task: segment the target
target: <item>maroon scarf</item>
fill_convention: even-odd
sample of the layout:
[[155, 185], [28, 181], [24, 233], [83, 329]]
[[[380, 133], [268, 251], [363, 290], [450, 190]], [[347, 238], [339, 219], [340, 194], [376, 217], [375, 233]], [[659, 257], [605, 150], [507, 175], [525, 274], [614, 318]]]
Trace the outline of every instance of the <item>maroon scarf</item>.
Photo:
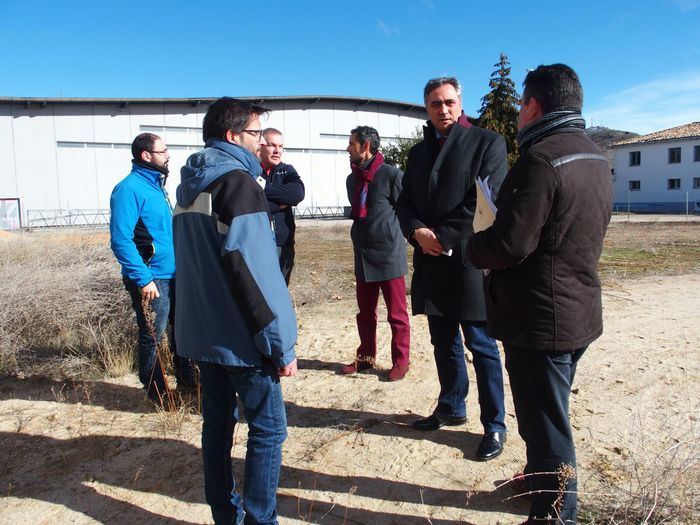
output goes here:
[[364, 169], [355, 163], [351, 163], [352, 174], [355, 178], [355, 189], [351, 205], [351, 214], [354, 219], [366, 219], [367, 215], [367, 200], [368, 186], [372, 181], [377, 170], [384, 162], [384, 156], [378, 151], [368, 166]]
[[468, 128], [472, 127], [472, 125], [469, 121], [465, 113], [463, 111], [457, 122], [462, 128]]

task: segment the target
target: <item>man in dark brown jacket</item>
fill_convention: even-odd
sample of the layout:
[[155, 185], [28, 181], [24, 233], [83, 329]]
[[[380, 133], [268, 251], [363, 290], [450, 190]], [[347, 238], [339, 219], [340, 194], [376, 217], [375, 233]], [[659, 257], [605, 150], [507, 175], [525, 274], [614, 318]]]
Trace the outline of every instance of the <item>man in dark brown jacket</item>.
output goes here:
[[485, 298], [489, 334], [503, 342], [520, 435], [526, 443], [527, 457], [525, 472], [532, 500], [528, 523], [576, 523], [576, 494], [575, 449], [569, 418], [569, 395], [577, 363], [589, 344], [602, 334], [601, 288], [596, 269], [612, 207], [612, 180], [606, 159], [584, 133], [585, 123], [581, 116], [583, 93], [577, 74], [564, 64], [537, 67], [526, 76], [521, 104], [518, 137], [520, 156], [501, 186], [496, 203], [498, 211], [492, 227], [471, 237], [466, 247], [466, 254], [477, 267], [490, 269], [485, 282]]

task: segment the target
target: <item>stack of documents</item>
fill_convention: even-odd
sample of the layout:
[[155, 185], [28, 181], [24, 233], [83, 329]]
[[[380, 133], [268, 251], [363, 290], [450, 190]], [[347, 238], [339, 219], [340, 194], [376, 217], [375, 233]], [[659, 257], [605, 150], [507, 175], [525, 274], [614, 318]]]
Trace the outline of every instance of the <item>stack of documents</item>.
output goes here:
[[484, 230], [490, 227], [495, 220], [497, 209], [491, 197], [491, 191], [488, 182], [489, 177], [483, 180], [477, 177], [476, 182], [476, 189], [477, 199], [473, 223], [473, 231], [476, 233]]

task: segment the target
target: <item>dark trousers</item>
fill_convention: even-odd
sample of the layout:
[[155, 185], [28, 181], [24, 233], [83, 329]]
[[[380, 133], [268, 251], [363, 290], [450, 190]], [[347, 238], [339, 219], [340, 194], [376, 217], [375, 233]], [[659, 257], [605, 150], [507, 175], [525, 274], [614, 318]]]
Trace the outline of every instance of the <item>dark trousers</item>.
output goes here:
[[130, 296], [135, 315], [138, 328], [138, 364], [139, 378], [141, 382], [151, 395], [156, 395], [156, 388], [161, 397], [165, 392], [165, 382], [162, 365], [157, 353], [157, 343], [161, 342], [164, 336], [169, 340], [169, 350], [173, 355], [173, 366], [178, 386], [185, 389], [193, 389], [196, 385], [196, 371], [192, 362], [188, 359], [180, 357], [176, 353], [175, 339], [172, 335], [172, 328], [174, 324], [175, 302], [175, 280], [165, 279], [154, 279], [159, 292], [159, 297], [150, 302], [150, 307], [154, 315], [150, 323], [147, 319], [143, 307], [140, 290], [134, 281], [124, 277], [122, 282]]
[[356, 317], [360, 344], [357, 350], [357, 356], [373, 362], [376, 356], [377, 348], [376, 332], [377, 328], [377, 310], [379, 293], [380, 289], [387, 307], [387, 320], [391, 327], [392, 333], [391, 350], [392, 364], [407, 369], [409, 365], [410, 339], [410, 328], [406, 302], [405, 281], [403, 276], [391, 280], [372, 282], [367, 282], [357, 279], [356, 284], [356, 295], [359, 311]]
[[295, 253], [294, 244], [284, 246], [278, 246], [277, 251], [279, 260], [280, 268], [285, 280], [286, 284], [289, 285], [290, 280], [295, 258]]
[[[585, 347], [570, 353], [558, 353], [529, 348], [518, 347], [504, 343], [506, 362], [520, 435], [526, 444], [527, 463], [525, 469], [525, 474], [536, 474], [526, 477], [530, 491], [543, 491], [532, 494], [531, 507], [528, 523], [576, 524], [577, 511], [575, 470], [571, 470], [570, 477], [563, 473], [559, 475], [550, 473], [555, 473], [567, 465], [576, 469], [575, 449], [569, 417], [569, 397], [578, 361], [585, 351]], [[556, 518], [549, 521], [545, 519], [548, 515]], [[564, 492], [560, 491], [560, 480], [563, 484]]]
[[436, 411], [442, 414], [457, 417], [466, 417], [466, 401], [469, 385], [463, 345], [460, 333], [461, 326], [467, 348], [471, 351], [476, 375], [479, 403], [481, 412], [480, 419], [485, 432], [506, 432], [505, 419], [503, 372], [499, 352], [495, 341], [487, 334], [485, 322], [476, 322], [429, 315], [428, 319], [431, 341], [434, 347], [434, 355], [441, 389], [438, 400]]

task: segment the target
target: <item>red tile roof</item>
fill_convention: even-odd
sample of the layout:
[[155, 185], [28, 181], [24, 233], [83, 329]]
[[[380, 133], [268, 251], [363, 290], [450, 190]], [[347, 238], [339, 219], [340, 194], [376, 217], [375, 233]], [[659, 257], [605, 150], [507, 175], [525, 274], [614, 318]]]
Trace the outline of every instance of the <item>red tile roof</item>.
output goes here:
[[700, 138], [700, 122], [694, 122], [687, 124], [663, 130], [644, 135], [622, 140], [611, 144], [611, 147], [615, 147], [633, 144], [640, 144], [679, 139], [696, 138]]

